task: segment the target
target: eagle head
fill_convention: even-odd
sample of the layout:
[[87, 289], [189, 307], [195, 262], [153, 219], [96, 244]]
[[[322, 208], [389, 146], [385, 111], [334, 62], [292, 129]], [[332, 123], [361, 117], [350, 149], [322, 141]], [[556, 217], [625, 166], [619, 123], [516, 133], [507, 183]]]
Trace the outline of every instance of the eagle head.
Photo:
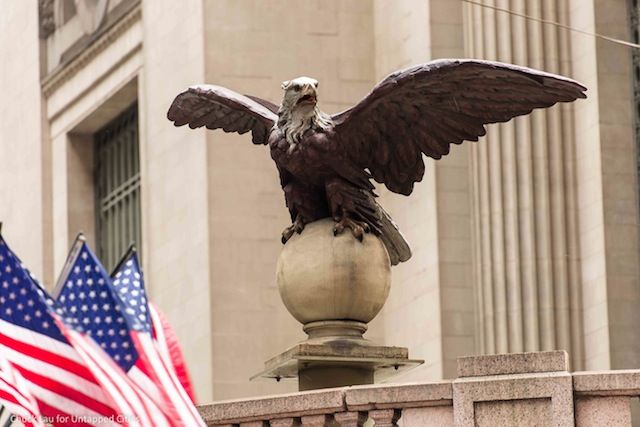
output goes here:
[[318, 81], [309, 77], [299, 77], [295, 79], [283, 82], [282, 87], [284, 93], [282, 105], [288, 107], [291, 111], [295, 110], [300, 113], [311, 115], [317, 103], [317, 95]]
[[298, 143], [306, 131], [310, 129], [321, 130], [326, 130], [331, 127], [332, 122], [330, 117], [319, 109], [317, 105], [317, 95], [318, 81], [312, 78], [306, 77], [298, 77], [298, 78], [286, 81], [282, 83], [282, 88], [284, 92], [282, 103], [278, 112], [279, 117], [277, 125], [284, 133], [291, 149]]

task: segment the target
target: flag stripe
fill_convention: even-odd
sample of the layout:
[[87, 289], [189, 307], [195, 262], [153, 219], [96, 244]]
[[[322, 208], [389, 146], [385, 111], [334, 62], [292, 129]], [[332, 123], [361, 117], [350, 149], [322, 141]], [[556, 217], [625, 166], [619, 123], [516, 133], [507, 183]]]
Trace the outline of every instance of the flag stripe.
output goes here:
[[154, 304], [149, 303], [149, 312], [152, 324], [157, 349], [165, 364], [169, 369], [169, 371], [180, 384], [192, 403], [195, 404], [195, 395], [183, 355], [174, 332], [164, 316]]
[[[132, 380], [126, 376], [123, 376], [123, 385], [130, 388], [131, 391], [140, 399], [135, 402], [139, 402], [143, 405], [140, 407], [136, 405], [137, 414], [146, 416], [146, 418], [152, 420], [149, 426], [158, 427], [167, 427], [171, 424], [163, 412], [166, 408], [157, 406], [152, 400], [134, 385]], [[102, 351], [98, 345], [94, 342], [90, 340], [82, 343], [90, 353], [99, 353]], [[107, 370], [121, 372], [120, 367], [111, 360], [108, 360], [108, 362], [101, 366]], [[115, 377], [116, 380], [120, 380], [120, 377]]]
[[[53, 349], [50, 350], [42, 345], [33, 345], [25, 342], [19, 338], [17, 339], [12, 338], [5, 334], [3, 328], [0, 334], [0, 344], [14, 349], [19, 352], [31, 355], [45, 361], [53, 365], [64, 367], [64, 369], [78, 376], [93, 382], [95, 381], [89, 370], [82, 364], [60, 355]], [[25, 335], [35, 335], [36, 333], [27, 329], [22, 328]], [[65, 346], [71, 349], [70, 345]]]
[[128, 402], [135, 406], [135, 412], [131, 412], [131, 415], [137, 415], [136, 419], [143, 425], [154, 427], [169, 426], [170, 424], [163, 411], [165, 409], [158, 406], [146, 395], [137, 388], [129, 377], [123, 374], [121, 369], [114, 361], [103, 356], [104, 352], [95, 342], [74, 331], [67, 331], [73, 336], [72, 340], [84, 352], [80, 355], [85, 355], [91, 359], [95, 359], [100, 362], [99, 366], [109, 378], [114, 380], [114, 384], [119, 388], [121, 392], [127, 396]]
[[[39, 416], [30, 409], [31, 403], [28, 399], [21, 395], [20, 392], [10, 385], [0, 380], [0, 402], [8, 409], [11, 414], [22, 417], [26, 420], [32, 421], [37, 420]], [[33, 425], [33, 422], [29, 423]]]
[[182, 426], [184, 421], [188, 421], [180, 410], [170, 398], [168, 394], [169, 392], [159, 381], [155, 372], [148, 358], [139, 342], [137, 333], [133, 331], [130, 334], [138, 352], [140, 364], [147, 366], [149, 374], [149, 380], [152, 381], [158, 392], [160, 400], [155, 401], [166, 408], [169, 415], [176, 425]]
[[64, 386], [73, 388], [99, 403], [109, 406], [109, 402], [100, 386], [94, 383], [56, 366], [43, 361], [43, 359], [36, 359], [25, 353], [21, 353], [5, 346], [0, 345], [2, 352], [14, 365], [19, 366], [21, 370], [33, 373], [40, 376], [43, 372], [48, 377]]
[[20, 372], [27, 381], [32, 384], [37, 385], [45, 389], [50, 390], [59, 395], [76, 403], [97, 414], [108, 416], [113, 414], [114, 412], [110, 405], [106, 405], [91, 398], [71, 387], [67, 386], [48, 377], [25, 369], [16, 364], [16, 369]]
[[[140, 413], [140, 403], [134, 393], [123, 383], [121, 372], [110, 373], [105, 370], [108, 366], [110, 361], [106, 357], [102, 358], [96, 356], [82, 335], [75, 331], [70, 330], [66, 331], [67, 336], [91, 369], [95, 376], [106, 389], [109, 396], [111, 396], [124, 417], [123, 425], [132, 426], [138, 425], [136, 414], [142, 415], [142, 425], [151, 425], [144, 423], [149, 421], [144, 412]], [[134, 410], [130, 404], [134, 405], [137, 410]]]
[[189, 423], [186, 425], [196, 425], [204, 427], [205, 425], [193, 404], [177, 381], [174, 382], [175, 375], [172, 377], [169, 370], [158, 355], [157, 351], [152, 341], [150, 334], [142, 332], [132, 331], [132, 337], [138, 348], [140, 357], [146, 359], [146, 361], [156, 374], [157, 379], [163, 390], [167, 393], [169, 398], [176, 408], [181, 418]]
[[74, 362], [86, 370], [86, 368], [74, 349], [68, 343], [62, 342], [31, 330], [14, 324], [0, 318], [0, 330], [2, 334], [14, 340], [19, 341], [27, 345], [37, 348], [47, 349], [52, 355], [64, 358]]
[[[55, 406], [52, 406], [43, 401], [39, 401], [39, 406], [43, 414], [55, 414], [57, 415], [48, 417], [54, 421], [54, 427], [74, 427], [78, 426], [83, 427], [83, 426], [90, 427], [96, 426], [103, 427], [120, 427], [120, 425], [115, 423], [112, 421], [99, 421], [104, 418], [97, 418], [96, 416], [79, 412], [74, 412], [74, 417]], [[84, 420], [96, 420], [95, 422], [89, 423]]]
[[157, 387], [149, 377], [141, 368], [142, 362], [137, 362], [127, 373], [127, 374], [135, 384], [136, 384], [152, 399], [157, 402], [160, 402], [162, 398], [159, 390]]
[[29, 392], [25, 380], [6, 358], [0, 356], [0, 385], [7, 393], [12, 393], [14, 402], [22, 406], [36, 418], [40, 415], [35, 399]]
[[[38, 400], [38, 404], [43, 414], [50, 417], [58, 417], [62, 419], [71, 418], [71, 414], [80, 419], [101, 419], [105, 417], [110, 417], [116, 414], [115, 412], [109, 415], [97, 413], [71, 399], [33, 383], [29, 383], [29, 387], [32, 393]], [[118, 425], [112, 423], [104, 425]]]
[[[9, 402], [21, 406], [24, 410], [29, 411], [31, 404], [28, 398], [22, 395], [21, 392], [4, 379], [0, 379], [0, 392], [3, 393], [4, 398], [0, 398], [6, 401], [2, 403]], [[12, 411], [10, 412], [16, 413]]]
[[41, 423], [36, 424], [38, 419], [38, 415], [31, 412], [21, 403], [15, 400], [14, 392], [5, 390], [0, 387], [0, 401], [8, 410], [11, 414], [15, 416], [27, 427], [43, 426]]

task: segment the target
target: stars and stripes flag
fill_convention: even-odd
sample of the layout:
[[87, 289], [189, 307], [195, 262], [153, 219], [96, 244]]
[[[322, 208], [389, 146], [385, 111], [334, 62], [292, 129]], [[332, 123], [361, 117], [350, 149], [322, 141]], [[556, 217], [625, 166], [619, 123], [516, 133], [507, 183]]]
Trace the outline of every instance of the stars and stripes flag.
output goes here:
[[20, 261], [0, 235], [0, 352], [23, 377], [29, 390], [36, 400], [41, 413], [56, 426], [113, 426], [118, 424], [112, 421], [119, 412], [78, 353], [70, 344], [55, 317], [63, 312], [58, 308], [58, 314], [54, 312], [55, 303], [22, 265]]
[[[176, 335], [166, 317], [158, 307], [149, 301], [149, 312], [151, 319], [153, 330], [153, 337], [156, 342], [159, 353], [165, 359], [165, 363], [173, 368], [175, 375], [193, 403], [195, 404], [196, 400], [195, 392], [193, 387], [185, 360]], [[144, 290], [144, 281], [141, 282]]]
[[7, 359], [0, 355], [0, 401], [25, 427], [45, 427], [42, 416], [39, 409], [36, 401], [28, 389], [26, 382], [21, 375], [10, 363]]
[[0, 351], [23, 376], [31, 393], [35, 397], [41, 412], [47, 422], [55, 426], [86, 426], [167, 427], [171, 425], [157, 405], [136, 386], [99, 346], [86, 336], [80, 324], [66, 315], [65, 310], [54, 301], [22, 265], [0, 236]]
[[[167, 415], [172, 425], [181, 426], [201, 426], [205, 425], [194, 406], [155, 347], [152, 339], [147, 298], [141, 285], [141, 274], [135, 258], [123, 260], [122, 266], [124, 271], [116, 274], [112, 283], [104, 268], [83, 239], [78, 239], [72, 248], [65, 272], [59, 281], [56, 291], [57, 300], [82, 326], [85, 332], [99, 345], [139, 388], [143, 390]], [[126, 277], [119, 278], [126, 273]]]
[[[112, 274], [112, 283], [118, 294], [123, 304], [125, 316], [132, 330], [132, 335], [137, 348], [140, 354], [145, 354], [158, 370], [159, 374], [157, 379], [163, 383], [165, 389], [173, 393], [172, 400], [178, 399], [201, 423], [201, 419], [194, 405], [194, 399], [184, 386], [185, 381], [191, 387], [186, 366], [177, 339], [166, 319], [163, 323], [159, 310], [148, 301], [143, 276], [135, 249], [132, 246]], [[140, 323], [140, 327], [136, 327], [135, 323]]]

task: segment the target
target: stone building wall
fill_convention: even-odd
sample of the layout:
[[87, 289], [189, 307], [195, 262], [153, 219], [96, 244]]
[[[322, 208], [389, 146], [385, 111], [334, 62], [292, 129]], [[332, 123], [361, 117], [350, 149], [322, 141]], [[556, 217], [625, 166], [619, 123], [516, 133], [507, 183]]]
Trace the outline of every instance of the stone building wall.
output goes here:
[[43, 271], [43, 241], [42, 237], [43, 211], [43, 194], [41, 124], [41, 101], [39, 83], [39, 24], [37, 3], [29, 1], [29, 4], [11, 5], [0, 13], [0, 24], [6, 34], [15, 34], [14, 38], [0, 37], [0, 58], [3, 58], [3, 64], [0, 68], [0, 91], [3, 101], [0, 106], [0, 199], [0, 222], [4, 223], [3, 234], [14, 243], [13, 245], [36, 274], [41, 275]]

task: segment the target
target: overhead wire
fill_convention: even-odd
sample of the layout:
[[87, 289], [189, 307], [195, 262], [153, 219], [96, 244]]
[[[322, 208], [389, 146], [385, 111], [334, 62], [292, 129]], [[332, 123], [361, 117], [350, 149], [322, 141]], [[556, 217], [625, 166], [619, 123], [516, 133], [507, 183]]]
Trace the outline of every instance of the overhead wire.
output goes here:
[[463, 2], [479, 6], [501, 12], [507, 13], [511, 15], [520, 17], [545, 24], [552, 25], [577, 33], [594, 37], [614, 43], [633, 48], [640, 48], [640, 44], [618, 39], [597, 33], [587, 31], [568, 26], [558, 22], [550, 20], [535, 17], [503, 8], [482, 3], [478, 1], [470, 0], [460, 0]]

